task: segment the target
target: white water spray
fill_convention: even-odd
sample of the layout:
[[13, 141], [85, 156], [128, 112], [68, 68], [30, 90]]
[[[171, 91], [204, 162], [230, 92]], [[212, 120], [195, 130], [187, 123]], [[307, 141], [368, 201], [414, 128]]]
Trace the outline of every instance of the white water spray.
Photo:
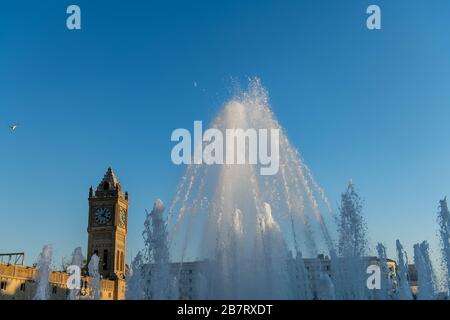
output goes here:
[[427, 242], [423, 241], [422, 243], [414, 245], [414, 262], [417, 270], [419, 291], [418, 292], [418, 299], [423, 300], [433, 300], [436, 296], [436, 280], [434, 272], [429, 254], [429, 246]]
[[440, 201], [440, 210], [438, 216], [438, 221], [440, 229], [439, 231], [440, 237], [441, 248], [442, 258], [442, 262], [445, 268], [445, 275], [446, 281], [445, 285], [447, 286], [447, 296], [450, 296], [450, 213], [447, 205], [447, 201], [445, 197], [445, 199]]
[[318, 253], [327, 252], [332, 248], [331, 236], [327, 226], [331, 223], [331, 215], [322, 213], [329, 213], [329, 206], [327, 201], [298, 152], [289, 142], [285, 133], [278, 123], [269, 107], [267, 94], [258, 81], [254, 79], [251, 83], [248, 91], [226, 104], [210, 127], [223, 131], [227, 129], [280, 129], [280, 171], [274, 176], [260, 176], [260, 164], [224, 165], [189, 165], [185, 174], [181, 181], [169, 210], [169, 228], [170, 249], [175, 261], [208, 260], [210, 270], [203, 275], [207, 278], [209, 291], [200, 293], [199, 298], [262, 299], [279, 299], [295, 297], [293, 286], [297, 288], [297, 284], [290, 281], [288, 262], [289, 251], [302, 253], [309, 257], [316, 257]]
[[99, 300], [100, 298], [100, 283], [99, 262], [100, 260], [98, 256], [94, 253], [92, 256], [90, 261], [88, 265], [88, 270], [90, 279], [89, 282], [89, 288], [90, 296], [92, 300]]
[[49, 297], [49, 283], [50, 267], [52, 256], [52, 247], [49, 245], [45, 245], [41, 253], [37, 264], [36, 291], [33, 300], [47, 300]]
[[398, 259], [397, 286], [397, 293], [395, 297], [400, 300], [412, 300], [412, 294], [410, 286], [408, 280], [408, 257], [399, 240], [396, 240], [396, 247]]

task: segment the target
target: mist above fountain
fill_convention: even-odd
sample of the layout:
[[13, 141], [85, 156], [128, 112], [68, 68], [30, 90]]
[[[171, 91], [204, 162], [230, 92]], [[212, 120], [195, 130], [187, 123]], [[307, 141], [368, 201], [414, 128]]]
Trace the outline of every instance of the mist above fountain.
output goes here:
[[207, 165], [190, 164], [179, 185], [174, 199], [169, 209], [169, 243], [173, 261], [208, 260], [211, 269], [206, 275], [208, 289], [198, 298], [230, 298], [234, 299], [253, 298], [292, 298], [296, 296], [288, 270], [289, 252], [313, 258], [320, 252], [329, 252], [332, 247], [331, 235], [327, 226], [331, 223], [330, 208], [322, 190], [318, 185], [296, 149], [291, 144], [269, 107], [267, 93], [262, 87], [259, 80], [251, 80], [248, 90], [226, 104], [210, 126], [224, 132], [228, 129], [280, 130], [279, 142], [280, 166], [278, 173], [266, 176], [260, 175], [261, 164]]

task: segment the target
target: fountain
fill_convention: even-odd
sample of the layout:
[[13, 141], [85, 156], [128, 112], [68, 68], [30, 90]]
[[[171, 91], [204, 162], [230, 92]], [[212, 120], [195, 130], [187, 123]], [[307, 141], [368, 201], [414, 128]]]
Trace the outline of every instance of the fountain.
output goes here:
[[[83, 262], [84, 258], [82, 254], [82, 250], [81, 247], [77, 247], [74, 251], [72, 255], [72, 259], [71, 266], [75, 266], [79, 268], [79, 270], [81, 270], [83, 266]], [[73, 289], [70, 289], [68, 297], [68, 300], [78, 300], [80, 295], [80, 288], [76, 286], [78, 284], [74, 284]]]
[[88, 265], [88, 271], [90, 279], [89, 282], [89, 290], [90, 296], [92, 300], [99, 300], [100, 298], [100, 282], [99, 263], [100, 259], [95, 252], [92, 256], [90, 261]]
[[378, 243], [376, 247], [378, 255], [380, 271], [381, 271], [381, 289], [374, 292], [377, 294], [377, 300], [386, 300], [392, 298], [393, 285], [391, 281], [389, 267], [388, 269], [387, 260], [386, 248], [382, 243]]
[[126, 298], [129, 300], [141, 300], [145, 298], [143, 272], [144, 272], [145, 264], [142, 252], [140, 250], [137, 255], [133, 259], [130, 267], [127, 271], [126, 278], [127, 279]]
[[329, 275], [322, 271], [321, 270], [319, 277], [318, 283], [317, 298], [321, 300], [334, 300], [336, 299], [335, 292], [335, 287]]
[[138, 253], [133, 260], [128, 276], [128, 281], [127, 298], [132, 300], [147, 299], [151, 299], [158, 300], [176, 298], [179, 296], [174, 292], [173, 287], [177, 285], [174, 277], [170, 274], [169, 251], [167, 241], [166, 219], [163, 217], [164, 207], [163, 202], [158, 198], [154, 204], [152, 211], [148, 213], [144, 224], [145, 228], [143, 233], [145, 248]]
[[167, 237], [166, 222], [163, 216], [164, 208], [163, 202], [159, 199], [157, 199], [154, 204], [152, 211], [147, 216], [144, 233], [145, 247], [144, 255], [148, 263], [146, 267], [152, 266], [144, 271], [144, 281], [150, 282], [150, 292], [147, 292], [148, 298], [159, 300], [171, 298], [171, 282], [170, 275], [169, 252], [167, 241]]
[[288, 264], [287, 262], [288, 269], [287, 271], [290, 278], [291, 283], [297, 284], [297, 287], [291, 285], [292, 295], [293, 299], [309, 300], [313, 299], [313, 294], [311, 291], [307, 270], [304, 263], [303, 257], [301, 252], [297, 252], [296, 257], [293, 257], [291, 251], [288, 254]]
[[[408, 262], [401, 244], [397, 241], [399, 271], [396, 279], [392, 280], [388, 266], [385, 245], [378, 244], [377, 249], [382, 281], [380, 290], [371, 292], [367, 286], [367, 266], [374, 262], [368, 254], [367, 228], [362, 215], [362, 202], [351, 181], [341, 198], [340, 217], [332, 215], [330, 204], [297, 150], [291, 144], [269, 107], [267, 92], [262, 87], [259, 80], [252, 80], [247, 91], [242, 93], [225, 105], [211, 124], [212, 129], [224, 132], [229, 129], [279, 130], [279, 141], [274, 151], [279, 150], [279, 171], [272, 175], [260, 175], [262, 165], [254, 162], [237, 164], [207, 164], [200, 162], [190, 163], [177, 188], [166, 218], [162, 202], [157, 199], [151, 213], [147, 215], [144, 232], [145, 248], [136, 255], [127, 274], [128, 289], [127, 299], [177, 299], [181, 296], [180, 289], [188, 279], [185, 266], [195, 261], [197, 268], [191, 289], [193, 299], [335, 299], [345, 300], [382, 299], [412, 299], [408, 281]], [[414, 259], [418, 270], [420, 286], [420, 299], [431, 299], [435, 297], [435, 278], [428, 252], [428, 246], [426, 242], [416, 246]], [[203, 150], [211, 141], [201, 136], [193, 150]], [[318, 254], [328, 253], [332, 259], [316, 259]], [[240, 150], [250, 157], [248, 145]], [[442, 222], [448, 216], [441, 214]], [[224, 153], [235, 152], [226, 148]], [[448, 234], [443, 227], [445, 240]]]
[[355, 190], [352, 181], [350, 181], [346, 192], [341, 195], [340, 214], [338, 224], [338, 231], [339, 235], [338, 240], [337, 251], [331, 250], [331, 267], [336, 293], [336, 299], [343, 300], [360, 300], [369, 298], [366, 289], [366, 261], [363, 259], [367, 254], [366, 226], [361, 213], [362, 209], [361, 199]]
[[436, 295], [436, 280], [429, 254], [429, 246], [427, 242], [423, 241], [422, 243], [414, 245], [414, 262], [417, 270], [419, 291], [418, 292], [418, 299], [423, 300], [430, 300], [435, 299]]
[[398, 267], [397, 278], [397, 292], [395, 298], [402, 300], [412, 300], [412, 293], [409, 285], [408, 278], [408, 259], [406, 253], [403, 248], [403, 247], [398, 239], [396, 242], [396, 248], [398, 257], [398, 261], [397, 263]]
[[45, 245], [39, 257], [36, 269], [37, 269], [36, 284], [36, 291], [33, 300], [47, 300], [49, 297], [49, 281], [50, 267], [52, 256], [52, 249], [50, 245]]
[[[208, 261], [204, 275], [207, 279], [206, 290], [199, 292], [199, 299], [288, 299], [297, 297], [289, 272], [289, 251], [303, 254], [308, 257], [316, 257], [318, 253], [329, 252], [333, 246], [328, 226], [333, 222], [329, 203], [298, 152], [289, 142], [285, 133], [278, 123], [269, 107], [267, 94], [257, 79], [250, 82], [249, 90], [226, 104], [210, 126], [223, 132], [227, 129], [279, 129], [280, 164], [278, 173], [274, 175], [260, 175], [261, 164], [212, 165], [191, 164], [182, 178], [168, 212], [169, 245], [173, 260], [182, 263], [197, 260]], [[307, 298], [309, 294], [301, 294], [302, 298]]]
[[446, 198], [440, 201], [440, 210], [438, 216], [438, 221], [440, 229], [439, 232], [441, 245], [442, 259], [443, 264], [445, 268], [445, 275], [446, 281], [445, 285], [447, 286], [447, 296], [450, 296], [450, 213], [448, 209], [447, 202]]

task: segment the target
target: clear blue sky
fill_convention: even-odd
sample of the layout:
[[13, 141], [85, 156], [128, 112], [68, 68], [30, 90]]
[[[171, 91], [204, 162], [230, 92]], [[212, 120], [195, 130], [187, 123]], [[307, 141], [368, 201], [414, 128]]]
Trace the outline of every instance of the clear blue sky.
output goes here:
[[[350, 177], [365, 201], [365, 212], [372, 244], [380, 241], [388, 245], [391, 256], [398, 237], [411, 253], [413, 243], [425, 240], [436, 243], [436, 215], [438, 200], [450, 192], [450, 2], [446, 0], [260, 1], [241, 0], [213, 1], [17, 1], [0, 4], [0, 221], [0, 251], [26, 251], [28, 264], [33, 263], [44, 244], [52, 242], [57, 262], [79, 245], [86, 254], [87, 200], [89, 186], [98, 184], [108, 166], [112, 165], [131, 199], [128, 245], [128, 258], [142, 246], [141, 234], [145, 211], [157, 196], [169, 203], [183, 170], [170, 162], [170, 133], [177, 127], [192, 127], [194, 120], [210, 121], [223, 103], [232, 96], [235, 82], [245, 85], [247, 77], [258, 76], [269, 92], [273, 109], [292, 142], [300, 151], [335, 207]], [[382, 31], [370, 31], [365, 27], [366, 9], [369, 4], [379, 4], [382, 10]], [[66, 9], [69, 4], [78, 4], [82, 11], [82, 31], [68, 31], [65, 25]], [[13, 135], [7, 126], [15, 121], [21, 125]]]

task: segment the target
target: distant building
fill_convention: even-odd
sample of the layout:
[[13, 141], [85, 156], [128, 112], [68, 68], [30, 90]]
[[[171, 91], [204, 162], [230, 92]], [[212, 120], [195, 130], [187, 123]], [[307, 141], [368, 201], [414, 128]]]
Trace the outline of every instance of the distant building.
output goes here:
[[[329, 257], [322, 254], [318, 254], [317, 258], [303, 258], [304, 265], [307, 273], [307, 278], [309, 282], [311, 292], [313, 296], [313, 299], [317, 299], [319, 296], [323, 296], [321, 289], [320, 283], [321, 277], [326, 276], [331, 277], [331, 261]], [[297, 275], [294, 277], [297, 279], [301, 276]], [[300, 270], [296, 268], [295, 271], [299, 272]]]
[[417, 297], [418, 289], [418, 275], [417, 270], [415, 266], [415, 264], [409, 264], [408, 267], [408, 279], [414, 299], [418, 298]]
[[[0, 300], [32, 300], [36, 290], [36, 268], [19, 265], [0, 263]], [[69, 291], [66, 286], [68, 274], [64, 272], [51, 272], [49, 278], [49, 299], [54, 300], [64, 300], [68, 298]], [[110, 300], [117, 299], [117, 285], [115, 281], [106, 279], [101, 279], [101, 286], [100, 298], [103, 300]], [[90, 280], [87, 276], [82, 277], [82, 286], [80, 299], [84, 299], [88, 298], [90, 294], [88, 284]]]
[[[332, 276], [332, 269], [331, 260], [329, 257], [322, 254], [318, 254], [317, 258], [307, 258], [303, 259], [304, 261], [305, 268], [307, 272], [311, 291], [315, 299], [321, 296], [320, 292], [321, 288], [319, 284], [321, 276], [326, 275], [331, 278]], [[389, 271], [389, 275], [390, 279], [394, 286], [396, 285], [397, 265], [395, 261], [391, 259], [387, 259], [387, 264]], [[375, 256], [369, 256], [362, 259], [365, 261], [366, 266], [373, 265], [379, 265], [379, 258]]]
[[[171, 279], [177, 279], [175, 288], [176, 292], [176, 298], [182, 300], [191, 300], [204, 298], [199, 291], [199, 286], [201, 289], [208, 289], [201, 286], [206, 284], [206, 279], [202, 279], [203, 275], [207, 274], [209, 270], [213, 269], [209, 265], [208, 261], [193, 261], [195, 262], [174, 263], [170, 263], [170, 275]], [[304, 258], [303, 260], [310, 291], [314, 300], [324, 296], [321, 285], [321, 277], [326, 276], [331, 278], [332, 274], [332, 267], [330, 257], [320, 254], [315, 258]], [[396, 285], [397, 266], [394, 260], [388, 259], [387, 263], [389, 271], [389, 276], [393, 285]], [[367, 266], [379, 264], [379, 258], [374, 256], [362, 258]], [[294, 281], [302, 281], [301, 270], [295, 265], [292, 269], [294, 273], [293, 276]], [[152, 299], [152, 292], [145, 292], [146, 297]], [[150, 281], [145, 287], [151, 288]]]
[[[170, 296], [166, 298], [175, 298], [181, 300], [192, 300], [201, 298], [200, 293], [198, 290], [201, 289], [202, 279], [202, 275], [206, 273], [208, 262], [206, 261], [193, 261], [195, 262], [172, 263], [169, 264], [169, 276], [173, 281], [174, 286]], [[153, 292], [151, 292], [152, 285], [149, 279], [147, 279], [148, 282], [145, 285], [147, 291], [143, 294], [149, 299], [153, 299]], [[150, 270], [145, 271], [150, 273], [153, 272], [152, 267], [154, 266], [150, 266]]]

